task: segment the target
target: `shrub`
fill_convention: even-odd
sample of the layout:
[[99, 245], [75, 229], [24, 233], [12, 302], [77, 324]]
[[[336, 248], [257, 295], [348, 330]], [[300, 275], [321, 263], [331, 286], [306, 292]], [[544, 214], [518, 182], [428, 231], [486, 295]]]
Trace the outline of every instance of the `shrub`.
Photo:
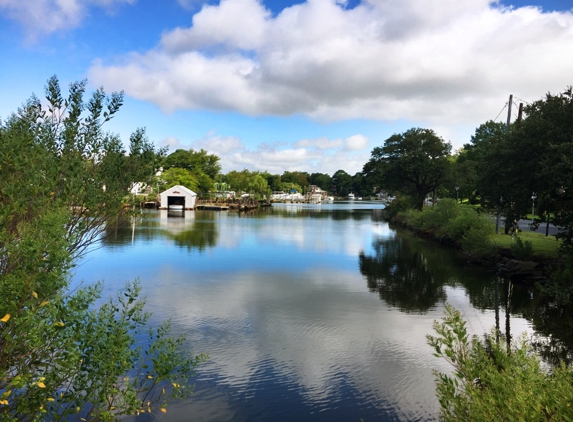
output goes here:
[[516, 234], [514, 237], [513, 241], [510, 246], [510, 248], [515, 258], [521, 260], [526, 260], [530, 258], [533, 254], [533, 246], [531, 241], [523, 240]]
[[411, 197], [404, 195], [399, 195], [389, 204], [385, 208], [387, 215], [388, 219], [391, 219], [395, 217], [400, 213], [410, 210], [414, 207], [414, 202]]
[[479, 214], [472, 209], [463, 207], [458, 204], [452, 199], [443, 199], [434, 206], [425, 208], [423, 211], [410, 210], [402, 212], [398, 215], [400, 221], [405, 225], [418, 230], [433, 232], [436, 237], [447, 237], [460, 244], [463, 250], [488, 255], [493, 251], [493, 244], [491, 238], [494, 232], [494, 228], [493, 223], [488, 220], [487, 216]]
[[451, 374], [436, 372], [437, 392], [441, 410], [441, 421], [514, 421], [573, 420], [573, 370], [563, 364], [548, 369], [541, 363], [523, 334], [518, 341], [510, 344], [502, 337], [497, 342], [495, 332], [485, 336], [483, 342], [474, 336], [471, 340], [460, 312], [447, 305], [442, 322], [435, 321], [434, 326], [437, 336], [427, 335], [428, 343], [434, 348], [436, 357], [444, 358], [455, 368]]

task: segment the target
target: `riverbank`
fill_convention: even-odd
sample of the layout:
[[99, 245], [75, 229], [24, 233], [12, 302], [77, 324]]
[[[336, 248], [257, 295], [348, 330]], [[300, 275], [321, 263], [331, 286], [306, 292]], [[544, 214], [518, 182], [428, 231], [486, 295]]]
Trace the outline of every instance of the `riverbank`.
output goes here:
[[406, 229], [418, 236], [455, 250], [469, 262], [485, 267], [499, 276], [509, 278], [514, 281], [531, 285], [538, 283], [545, 284], [551, 282], [552, 274], [564, 264], [559, 254], [559, 243], [554, 236], [546, 237], [542, 234], [522, 231], [515, 235], [495, 234], [491, 220], [484, 214], [477, 213], [472, 209], [461, 206], [452, 201], [445, 200], [435, 206], [419, 211], [409, 210], [397, 213], [390, 219], [391, 223]]

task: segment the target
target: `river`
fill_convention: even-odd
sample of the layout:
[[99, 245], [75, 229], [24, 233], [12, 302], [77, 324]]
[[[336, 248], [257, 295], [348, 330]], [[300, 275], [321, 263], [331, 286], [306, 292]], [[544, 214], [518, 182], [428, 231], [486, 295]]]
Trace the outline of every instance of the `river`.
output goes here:
[[[509, 327], [512, 334], [540, 332], [539, 349], [547, 358], [568, 353], [567, 344], [573, 344], [570, 331], [564, 330], [554, 309], [529, 288], [513, 286], [460, 259], [452, 252], [392, 228], [384, 221], [382, 204], [359, 201], [329, 204], [281, 205], [248, 213], [197, 211], [171, 216], [165, 211], [150, 211], [132, 225], [117, 229], [97, 248], [88, 253], [75, 270], [74, 283], [106, 280], [104, 295], [112, 295], [137, 276], [147, 297], [147, 309], [153, 312], [152, 324], [171, 317], [175, 333], [186, 333], [194, 353], [209, 353], [209, 361], [200, 367], [195, 380], [196, 392], [191, 398], [171, 404], [161, 419], [172, 421], [422, 421], [438, 420], [439, 411], [432, 370], [449, 371], [444, 361], [434, 357], [425, 336], [432, 333], [432, 322], [442, 316], [446, 302], [463, 311], [472, 334], [483, 335], [498, 323], [504, 332]], [[496, 282], [499, 300], [497, 318], [495, 308]]]

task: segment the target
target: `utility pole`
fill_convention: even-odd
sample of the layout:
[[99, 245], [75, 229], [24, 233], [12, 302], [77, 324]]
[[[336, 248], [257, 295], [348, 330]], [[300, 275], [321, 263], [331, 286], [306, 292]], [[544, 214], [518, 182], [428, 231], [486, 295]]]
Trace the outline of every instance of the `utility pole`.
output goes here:
[[[508, 114], [507, 118], [506, 131], [509, 132], [510, 125], [511, 119], [511, 113], [513, 100], [513, 96], [511, 93], [509, 97], [508, 108]], [[502, 198], [500, 195], [500, 202], [498, 206], [498, 211], [496, 221], [496, 234], [500, 233], [499, 232], [500, 221], [501, 211], [501, 204]]]
[[511, 117], [512, 106], [513, 100], [513, 96], [511, 93], [509, 97], [508, 107], [508, 111], [507, 122], [506, 126], [507, 132], [509, 132]]
[[518, 115], [516, 123], [518, 129], [519, 129], [521, 124], [523, 112], [523, 103], [521, 103], [520, 102], [519, 107]]

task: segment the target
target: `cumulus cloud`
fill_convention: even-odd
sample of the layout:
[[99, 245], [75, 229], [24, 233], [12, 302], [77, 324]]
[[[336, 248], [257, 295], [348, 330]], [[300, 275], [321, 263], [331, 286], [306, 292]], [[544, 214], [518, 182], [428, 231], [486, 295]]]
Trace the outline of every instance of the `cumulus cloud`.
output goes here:
[[33, 40], [39, 36], [61, 30], [77, 27], [85, 17], [90, 6], [95, 6], [107, 8], [108, 10], [115, 5], [123, 3], [134, 4], [137, 0], [0, 0], [0, 13], [4, 14], [8, 17], [21, 23], [25, 28], [27, 32], [29, 40]]
[[[449, 133], [494, 118], [510, 93], [528, 100], [540, 99], [547, 91], [557, 92], [570, 85], [573, 72], [573, 55], [565, 53], [573, 43], [573, 12], [544, 12], [538, 7], [505, 8], [490, 0], [363, 0], [356, 8], [348, 9], [334, 0], [311, 0], [291, 6], [274, 17], [258, 0], [222, 0], [218, 5], [206, 5], [194, 15], [191, 27], [176, 28], [163, 34], [161, 41], [153, 50], [140, 54], [131, 54], [114, 63], [94, 62], [89, 75], [95, 83], [156, 104], [167, 112], [182, 109], [203, 109], [233, 111], [253, 116], [302, 114], [323, 121], [357, 118], [388, 120], [409, 119], [431, 127], [449, 127]], [[348, 150], [360, 147], [360, 141], [356, 139], [346, 145]]]
[[324, 137], [313, 139], [305, 139], [290, 143], [286, 142], [261, 143], [254, 149], [249, 149], [239, 138], [231, 136], [221, 136], [212, 131], [208, 133], [203, 137], [185, 145], [173, 138], [166, 139], [162, 144], [169, 146], [171, 151], [180, 148], [204, 149], [220, 157], [222, 169], [224, 173], [234, 170], [268, 171], [274, 174], [281, 174], [285, 171], [306, 171], [311, 173], [316, 172], [332, 174], [341, 169], [351, 174], [360, 172], [364, 163], [369, 159], [370, 152], [366, 149], [369, 143], [369, 139], [360, 133], [344, 139], [331, 139]]
[[348, 151], [364, 150], [364, 149], [368, 148], [369, 142], [368, 138], [362, 135], [353, 135], [345, 140], [345, 150]]

